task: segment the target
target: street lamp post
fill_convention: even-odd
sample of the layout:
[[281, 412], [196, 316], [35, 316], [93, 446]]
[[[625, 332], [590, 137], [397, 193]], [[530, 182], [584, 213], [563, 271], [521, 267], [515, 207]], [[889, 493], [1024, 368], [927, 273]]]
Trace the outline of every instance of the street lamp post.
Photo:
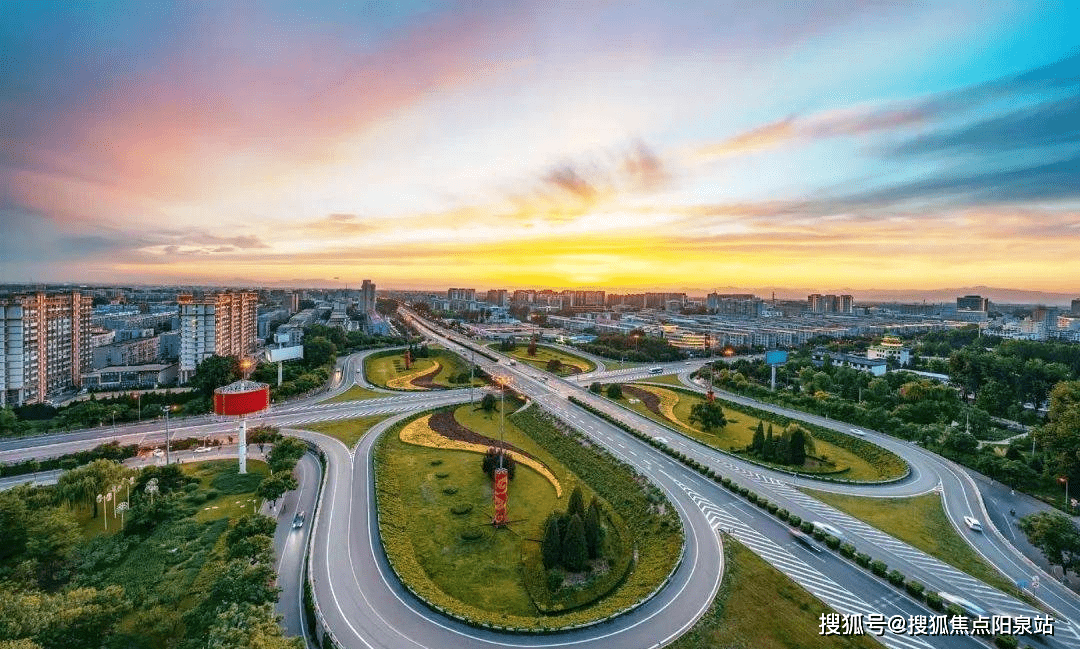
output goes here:
[[166, 465], [170, 465], [170, 440], [171, 442], [169, 421], [171, 406], [163, 406], [166, 422]]

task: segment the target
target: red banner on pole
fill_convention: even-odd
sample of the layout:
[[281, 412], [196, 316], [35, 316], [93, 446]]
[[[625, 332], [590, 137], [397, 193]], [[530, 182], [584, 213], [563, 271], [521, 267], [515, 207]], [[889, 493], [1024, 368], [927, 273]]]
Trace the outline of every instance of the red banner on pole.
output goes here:
[[495, 513], [493, 523], [497, 526], [505, 525], [507, 521], [507, 496], [509, 478], [507, 469], [503, 468], [499, 468], [494, 471], [494, 491], [493, 496]]

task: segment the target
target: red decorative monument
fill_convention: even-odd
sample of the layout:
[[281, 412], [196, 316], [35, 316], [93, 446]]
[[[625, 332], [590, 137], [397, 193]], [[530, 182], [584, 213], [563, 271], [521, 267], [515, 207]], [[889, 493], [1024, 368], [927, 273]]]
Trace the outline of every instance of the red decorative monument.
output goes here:
[[499, 468], [494, 470], [494, 490], [493, 494], [494, 506], [494, 515], [493, 524], [497, 527], [505, 526], [507, 523], [507, 506], [508, 494], [507, 496], [509, 476], [507, 468]]
[[268, 384], [250, 381], [245, 379], [216, 389], [214, 393], [214, 413], [221, 415], [236, 416], [240, 417], [238, 440], [239, 474], [246, 474], [246, 421], [244, 417], [267, 409], [270, 405], [269, 388]]

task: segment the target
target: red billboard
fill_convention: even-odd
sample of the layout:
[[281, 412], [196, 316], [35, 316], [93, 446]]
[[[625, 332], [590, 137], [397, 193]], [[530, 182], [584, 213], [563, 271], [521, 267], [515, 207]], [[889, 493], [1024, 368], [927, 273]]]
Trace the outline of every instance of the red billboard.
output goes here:
[[267, 384], [248, 381], [239, 381], [215, 390], [214, 395], [214, 413], [224, 415], [246, 415], [262, 411], [269, 407], [269, 388]]
[[507, 524], [507, 494], [509, 477], [507, 468], [497, 468], [494, 473], [494, 491], [493, 495], [494, 505], [494, 525], [501, 526]]

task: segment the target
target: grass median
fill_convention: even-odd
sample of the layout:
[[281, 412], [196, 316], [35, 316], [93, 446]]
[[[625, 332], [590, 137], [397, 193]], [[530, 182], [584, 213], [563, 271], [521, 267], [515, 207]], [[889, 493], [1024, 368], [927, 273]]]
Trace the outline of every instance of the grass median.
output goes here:
[[689, 631], [669, 646], [673, 649], [710, 649], [733, 648], [773, 649], [879, 649], [883, 646], [870, 636], [822, 636], [818, 634], [820, 615], [831, 610], [792, 580], [777, 570], [733, 538], [724, 536], [725, 561], [723, 581], [711, 607]]
[[1032, 599], [1019, 590], [1012, 581], [999, 572], [976, 552], [957, 532], [946, 516], [938, 494], [932, 493], [906, 498], [878, 498], [854, 496], [807, 489], [802, 490], [808, 494], [877, 528], [1002, 591], [1031, 603]]
[[354, 385], [344, 392], [322, 402], [323, 403], [336, 403], [370, 399], [382, 397], [393, 396], [387, 394], [374, 391], [360, 386]]
[[[722, 428], [708, 432], [690, 423], [690, 412], [694, 405], [705, 401], [704, 396], [686, 391], [634, 383], [625, 385], [633, 390], [642, 390], [655, 396], [658, 402], [655, 410], [642, 400], [626, 394], [617, 403], [657, 422], [670, 427], [710, 447], [741, 455], [746, 447], [750, 445], [759, 421], [766, 430], [772, 424], [776, 434], [780, 434], [787, 423], [746, 412], [729, 402], [722, 403], [728, 423]], [[822, 440], [812, 433], [815, 457], [826, 461], [809, 457], [803, 466], [777, 465], [781, 468], [810, 475], [817, 474], [834, 476], [854, 481], [872, 481], [885, 480], [900, 475], [888, 467], [878, 466], [850, 450]]]
[[335, 438], [344, 443], [349, 450], [375, 425], [392, 415], [381, 414], [342, 420], [312, 423], [303, 425], [304, 429], [324, 434]]

